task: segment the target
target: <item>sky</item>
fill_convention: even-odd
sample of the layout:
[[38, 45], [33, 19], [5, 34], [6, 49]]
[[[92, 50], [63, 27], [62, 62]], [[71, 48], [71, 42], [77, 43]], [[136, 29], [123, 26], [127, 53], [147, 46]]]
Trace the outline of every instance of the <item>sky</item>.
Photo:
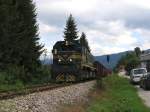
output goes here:
[[78, 36], [80, 37], [82, 32], [85, 32], [90, 45], [91, 51], [94, 55], [103, 55], [121, 52], [129, 50], [133, 50], [137, 46], [144, 50], [150, 48], [150, 0], [33, 0], [36, 5], [37, 13], [37, 20], [39, 25], [39, 29], [40, 43], [44, 44], [46, 49], [51, 53], [52, 48], [56, 41], [63, 40], [63, 34], [67, 18], [71, 13], [75, 19], [77, 25], [78, 31]]

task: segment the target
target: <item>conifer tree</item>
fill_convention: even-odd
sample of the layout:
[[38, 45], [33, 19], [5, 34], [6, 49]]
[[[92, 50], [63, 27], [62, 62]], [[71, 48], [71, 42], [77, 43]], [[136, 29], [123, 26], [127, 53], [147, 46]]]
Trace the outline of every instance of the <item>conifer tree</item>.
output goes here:
[[17, 12], [16, 3], [14, 1], [10, 0], [1, 0], [0, 5], [0, 41], [1, 39], [0, 44], [0, 67], [6, 67], [4, 66], [11, 63], [15, 63], [11, 60], [15, 60], [16, 59], [12, 59], [14, 58], [10, 56], [14, 53], [14, 47], [17, 46], [15, 42], [17, 41], [13, 38], [17, 38], [16, 37], [15, 33], [17, 30], [15, 26], [17, 26], [17, 22], [19, 23], [19, 21], [17, 21], [18, 15]]
[[0, 14], [1, 12], [0, 19], [0, 63], [0, 67], [6, 67], [11, 64], [19, 66], [23, 66], [27, 69], [31, 71], [34, 70], [34, 66], [40, 64], [39, 57], [41, 55], [43, 46], [39, 44], [38, 29], [38, 27], [36, 19], [35, 5], [33, 4], [32, 0], [4, 0], [0, 2]]
[[85, 46], [90, 52], [90, 48], [87, 40], [86, 35], [83, 31], [80, 38], [80, 42], [82, 46]]
[[83, 31], [80, 38], [80, 42], [82, 46], [86, 46], [86, 36], [84, 32]]
[[73, 15], [70, 15], [66, 23], [66, 27], [64, 32], [64, 36], [65, 40], [72, 41], [78, 38], [78, 34], [77, 36], [78, 31], [77, 30], [75, 21], [73, 17], [71, 16]]

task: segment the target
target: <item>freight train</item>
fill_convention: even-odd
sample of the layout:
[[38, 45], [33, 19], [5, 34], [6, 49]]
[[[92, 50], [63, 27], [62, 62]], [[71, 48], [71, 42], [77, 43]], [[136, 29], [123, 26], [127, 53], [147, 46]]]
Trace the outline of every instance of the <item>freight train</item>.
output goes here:
[[[100, 65], [101, 64], [97, 63], [94, 64], [95, 61], [93, 56], [90, 51], [86, 46], [82, 45], [80, 39], [79, 40], [67, 41], [68, 40], [60, 41], [56, 42], [54, 46], [53, 47], [52, 53], [53, 55], [52, 74], [52, 79], [56, 81], [57, 82], [73, 82], [90, 79], [95, 79], [101, 73], [98, 73], [102, 71], [100, 69]], [[102, 69], [106, 69], [105, 67], [101, 68]]]
[[100, 78], [105, 77], [112, 74], [112, 70], [109, 69], [104, 66], [104, 65], [97, 61], [94, 62], [94, 66], [96, 69], [96, 74], [97, 78]]

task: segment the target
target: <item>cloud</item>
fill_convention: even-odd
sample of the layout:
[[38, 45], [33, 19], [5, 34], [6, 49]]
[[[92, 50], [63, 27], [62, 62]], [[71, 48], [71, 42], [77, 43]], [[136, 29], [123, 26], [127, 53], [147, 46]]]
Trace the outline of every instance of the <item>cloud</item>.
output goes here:
[[136, 32], [131, 30], [127, 28], [126, 27], [123, 22], [119, 21], [109, 21], [111, 22], [106, 21], [102, 21], [99, 23], [100, 22], [95, 22], [98, 24], [93, 24], [92, 26], [88, 27], [86, 27], [82, 26], [81, 29], [86, 32], [89, 42], [89, 44], [91, 47], [95, 55], [102, 54], [112, 53], [121, 52], [124, 50], [134, 49], [135, 47], [141, 45], [136, 37], [134, 37], [133, 32]]
[[39, 15], [40, 19], [42, 19], [48, 23], [52, 23], [56, 24], [54, 25], [59, 24], [63, 22], [61, 20], [65, 21], [67, 16], [71, 13], [73, 13], [74, 16], [80, 19], [79, 21], [83, 22], [84, 21], [93, 22], [93, 19], [97, 21], [98, 20], [120, 20], [125, 21], [125, 23], [131, 27], [142, 27], [149, 28], [150, 26], [150, 24], [145, 24], [145, 22], [149, 23], [150, 15], [150, 6], [148, 5], [148, 1], [144, 3], [144, 0], [142, 3], [141, 0], [135, 2], [135, 0], [89, 0], [88, 2], [85, 0], [45, 0], [39, 1], [41, 0], [36, 0], [38, 12], [40, 13]]
[[144, 30], [146, 29], [142, 30], [144, 29], [137, 29], [137, 31], [139, 34], [141, 39], [140, 39], [142, 43], [141, 48], [144, 49], [150, 49], [150, 31], [148, 30]]
[[47, 48], [51, 51], [52, 47], [56, 41], [63, 39], [63, 32], [65, 25], [66, 19], [71, 12], [75, 18], [80, 34], [83, 30], [87, 35], [87, 37], [92, 50], [93, 54], [100, 55], [110, 53], [114, 53], [122, 51], [134, 49], [134, 47], [138, 46], [144, 49], [150, 48], [149, 41], [150, 43], [150, 21], [149, 23], [150, 17], [150, 6], [148, 0], [87, 0], [34, 0], [37, 6], [38, 18], [40, 26], [40, 31], [41, 41], [45, 44]]
[[59, 29], [55, 26], [51, 26], [47, 24], [45, 24], [39, 21], [40, 30], [39, 28], [39, 30], [41, 34], [50, 33], [57, 32], [58, 30]]

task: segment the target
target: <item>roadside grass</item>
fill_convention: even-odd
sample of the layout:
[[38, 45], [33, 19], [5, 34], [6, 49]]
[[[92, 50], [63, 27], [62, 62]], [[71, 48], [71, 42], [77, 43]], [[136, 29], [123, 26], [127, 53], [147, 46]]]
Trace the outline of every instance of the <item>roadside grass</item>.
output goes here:
[[91, 93], [91, 99], [92, 99], [90, 104], [87, 108], [87, 112], [150, 112], [150, 108], [146, 107], [143, 102], [139, 97], [137, 93], [136, 87], [135, 89], [132, 85], [130, 85], [128, 80], [124, 78], [120, 77], [117, 75], [113, 75], [103, 79], [103, 87], [102, 89], [96, 88], [96, 91], [93, 93]]

